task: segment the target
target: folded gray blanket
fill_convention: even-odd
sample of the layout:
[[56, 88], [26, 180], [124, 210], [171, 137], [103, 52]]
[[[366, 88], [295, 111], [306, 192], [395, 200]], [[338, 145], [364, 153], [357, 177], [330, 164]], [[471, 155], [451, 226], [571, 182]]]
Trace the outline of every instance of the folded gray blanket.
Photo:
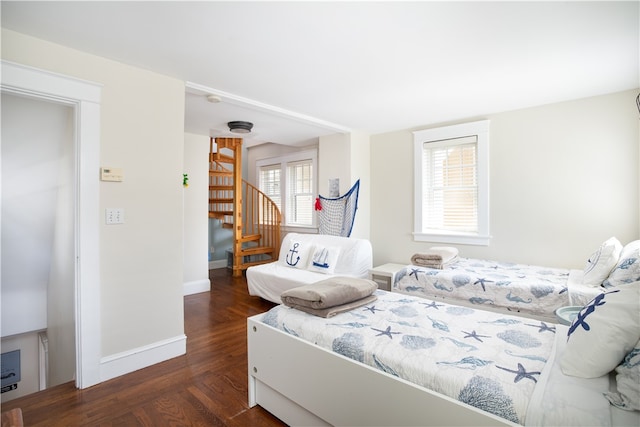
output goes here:
[[411, 258], [411, 264], [419, 266], [440, 269], [444, 268], [458, 261], [458, 252], [457, 248], [451, 247], [433, 247], [424, 252], [414, 254]]
[[325, 318], [329, 318], [341, 313], [369, 304], [377, 300], [377, 296], [373, 295], [370, 295], [366, 297], [358, 300], [335, 306], [322, 309], [315, 309], [310, 307], [298, 305], [286, 305], [290, 307], [316, 316]]
[[337, 276], [314, 283], [290, 289], [281, 294], [281, 299], [284, 304], [288, 306], [294, 306], [292, 305], [307, 307], [314, 309], [324, 309], [359, 300], [371, 295], [377, 289], [377, 285], [374, 281], [358, 278]]

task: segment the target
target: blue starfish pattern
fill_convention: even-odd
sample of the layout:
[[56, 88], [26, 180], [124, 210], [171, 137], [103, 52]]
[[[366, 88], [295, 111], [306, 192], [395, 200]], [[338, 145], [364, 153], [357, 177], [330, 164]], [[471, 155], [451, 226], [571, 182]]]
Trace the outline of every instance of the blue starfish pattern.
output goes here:
[[496, 365], [496, 367], [503, 370], [509, 372], [517, 374], [514, 379], [514, 383], [518, 382], [525, 378], [530, 379], [537, 383], [537, 379], [532, 376], [535, 375], [540, 375], [541, 372], [537, 371], [529, 372], [528, 373], [521, 363], [518, 363], [518, 367], [517, 370], [512, 370], [507, 368], [501, 367]]
[[473, 338], [479, 341], [479, 342], [483, 342], [484, 341], [480, 338], [488, 338], [491, 336], [478, 335], [475, 330], [472, 330], [472, 332], [461, 331], [465, 334], [467, 334], [462, 338]]
[[480, 284], [483, 290], [484, 291], [486, 292], [485, 284], [488, 283], [494, 283], [492, 282], [494, 281], [483, 278], [479, 278], [472, 284], [477, 285], [475, 284]]
[[375, 314], [376, 311], [385, 311], [381, 309], [377, 309], [374, 304], [373, 306], [367, 306], [362, 310], [365, 311], [369, 311], [373, 314]]
[[409, 276], [415, 276], [415, 279], [418, 280], [418, 273], [422, 272], [421, 270], [416, 268], [417, 269], [412, 268], [410, 273]]
[[429, 302], [431, 303], [420, 303], [422, 304], [426, 307], [424, 308], [434, 308], [437, 310], [439, 309], [437, 308], [445, 305], [441, 304], [438, 304], [434, 301]]
[[401, 334], [401, 332], [395, 332], [391, 331], [391, 326], [388, 326], [385, 331], [375, 328], [370, 328], [380, 333], [375, 336], [380, 336], [384, 335], [389, 337], [390, 339], [394, 338], [392, 336], [392, 334]]
[[525, 325], [534, 327], [539, 328], [538, 332], [541, 333], [547, 331], [554, 333], [556, 332], [556, 330], [555, 326], [550, 326], [546, 324], [547, 323], [541, 321], [539, 325], [531, 324], [525, 324]]

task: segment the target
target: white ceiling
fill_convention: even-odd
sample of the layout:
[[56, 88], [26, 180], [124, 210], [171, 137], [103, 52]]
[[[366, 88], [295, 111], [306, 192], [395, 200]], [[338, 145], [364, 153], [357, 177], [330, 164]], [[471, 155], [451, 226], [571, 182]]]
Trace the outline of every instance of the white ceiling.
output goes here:
[[[640, 16], [639, 1], [613, 2], [429, 2], [294, 2], [156, 2], [152, 1], [132, 2], [1, 2], [2, 27], [187, 81], [185, 131], [216, 136], [227, 134], [226, 121], [245, 120], [255, 123], [248, 141], [302, 144], [321, 135], [353, 130], [374, 134], [475, 117], [493, 113], [631, 89], [639, 87]], [[219, 94], [223, 101], [216, 104], [205, 101], [205, 93]]]

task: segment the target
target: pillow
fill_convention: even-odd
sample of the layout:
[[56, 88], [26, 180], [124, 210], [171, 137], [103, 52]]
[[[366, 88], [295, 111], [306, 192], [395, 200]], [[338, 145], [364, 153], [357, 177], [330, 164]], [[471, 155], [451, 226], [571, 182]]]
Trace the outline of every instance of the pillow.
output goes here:
[[602, 283], [606, 287], [619, 286], [640, 280], [640, 239], [629, 243], [624, 247], [616, 265], [609, 275], [609, 277]]
[[600, 246], [589, 258], [584, 268], [583, 284], [587, 286], [600, 286], [603, 282], [607, 278], [618, 262], [623, 248], [622, 244], [615, 237], [611, 237]]
[[640, 340], [629, 354], [627, 354], [622, 363], [616, 369], [617, 374], [616, 378], [617, 386], [617, 392], [608, 392], [604, 394], [613, 405], [626, 410], [640, 410]]
[[291, 241], [289, 248], [281, 248], [280, 261], [286, 266], [293, 268], [306, 269], [308, 262], [309, 255], [312, 249], [312, 245], [307, 242]]
[[601, 376], [613, 370], [631, 350], [640, 338], [640, 281], [625, 286], [609, 290], [597, 296], [579, 312], [569, 328], [566, 348], [561, 357], [560, 366], [562, 371], [567, 375], [586, 378], [593, 378]]
[[340, 248], [338, 247], [334, 247], [316, 246], [311, 260], [308, 267], [308, 270], [327, 274], [333, 274], [339, 256]]

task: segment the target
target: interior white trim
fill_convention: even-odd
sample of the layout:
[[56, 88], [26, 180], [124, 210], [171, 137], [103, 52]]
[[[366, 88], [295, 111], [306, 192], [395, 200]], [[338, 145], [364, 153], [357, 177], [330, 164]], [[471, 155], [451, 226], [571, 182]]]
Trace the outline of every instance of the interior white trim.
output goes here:
[[170, 359], [179, 356], [186, 354], [186, 335], [182, 334], [175, 337], [163, 340], [147, 345], [105, 357], [100, 360], [100, 371], [102, 380], [105, 381]]
[[310, 116], [292, 111], [251, 99], [220, 90], [212, 88], [199, 84], [191, 82], [185, 82], [186, 92], [197, 94], [213, 94], [223, 98], [224, 102], [244, 107], [250, 107], [267, 113], [294, 120], [303, 123], [317, 126], [340, 133], [350, 133], [351, 129], [345, 126], [333, 123]]
[[210, 279], [203, 279], [205, 280], [200, 280], [187, 282], [183, 283], [183, 294], [184, 296], [198, 293], [210, 291]]
[[85, 388], [101, 382], [100, 371], [101, 339], [100, 306], [99, 209], [99, 183], [98, 179], [100, 144], [100, 117], [101, 85], [94, 83], [3, 60], [1, 89], [6, 92], [61, 103], [73, 107], [75, 116], [75, 169], [76, 177], [75, 212], [75, 306], [76, 328], [76, 387]]

